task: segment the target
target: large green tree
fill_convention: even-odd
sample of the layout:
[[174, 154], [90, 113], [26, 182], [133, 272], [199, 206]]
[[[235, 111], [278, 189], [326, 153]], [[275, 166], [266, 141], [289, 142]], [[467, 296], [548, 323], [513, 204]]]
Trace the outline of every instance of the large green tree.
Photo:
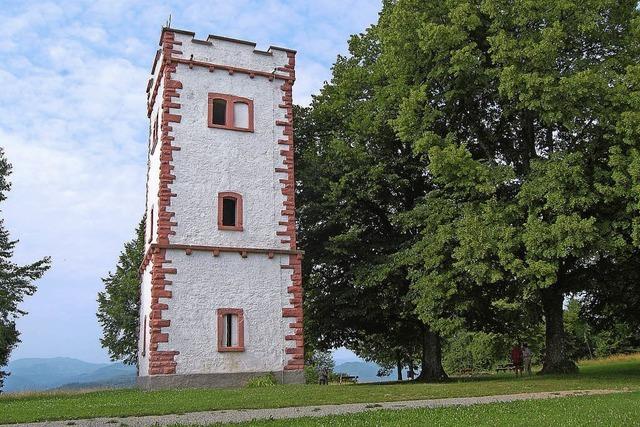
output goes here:
[[[18, 241], [10, 239], [9, 232], [4, 227], [4, 221], [0, 218], [0, 368], [7, 364], [11, 352], [20, 341], [20, 334], [16, 327], [16, 319], [27, 313], [18, 307], [25, 297], [35, 294], [36, 288], [33, 282], [41, 277], [50, 268], [50, 258], [46, 257], [31, 264], [21, 266], [12, 262], [13, 252]], [[11, 172], [12, 167], [4, 155], [4, 150], [0, 147], [0, 202], [6, 200], [6, 194], [10, 189], [11, 185], [8, 179]], [[2, 389], [4, 377], [10, 373], [0, 369], [0, 391]]]
[[411, 143], [415, 153], [429, 159], [429, 174], [435, 186], [405, 219], [410, 226], [420, 226], [420, 236], [406, 256], [421, 318], [439, 330], [469, 320], [467, 309], [477, 295], [486, 295], [486, 310], [517, 311], [533, 306], [541, 307], [546, 327], [546, 349], [543, 372], [565, 372], [577, 369], [567, 354], [562, 312], [564, 297], [588, 286], [607, 287], [607, 281], [585, 281], [603, 265], [616, 264], [618, 259], [626, 259], [638, 243], [639, 111], [638, 93], [639, 17], [636, 1], [583, 0], [449, 0], [438, 2], [401, 0], [385, 2], [378, 27], [381, 44], [380, 62], [384, 62], [394, 99], [401, 99], [399, 113], [392, 126], [402, 142]]
[[144, 216], [135, 230], [135, 238], [125, 243], [114, 272], [109, 272], [108, 276], [102, 279], [105, 286], [105, 290], [97, 294], [98, 307], [97, 316], [103, 330], [103, 335], [100, 340], [103, 347], [107, 349], [112, 360], [122, 360], [125, 364], [137, 364], [139, 311], [140, 305], [140, 281], [139, 268], [143, 260], [146, 218]]
[[[427, 192], [428, 180], [423, 179], [424, 160], [414, 154], [410, 143], [400, 141], [389, 124], [399, 106], [386, 90], [384, 69], [378, 64], [379, 44], [373, 29], [352, 38], [349, 43], [350, 56], [338, 58], [333, 68], [333, 78], [314, 99], [310, 109], [297, 109], [295, 116], [299, 219], [301, 247], [305, 250], [304, 272], [305, 276], [305, 327], [308, 345], [324, 349], [344, 345], [362, 356], [386, 365], [404, 365], [412, 363], [417, 349], [423, 349], [428, 341], [434, 349], [439, 343], [416, 314], [405, 269], [399, 268], [394, 259], [396, 252], [408, 244], [413, 235], [396, 220], [398, 213], [411, 210], [417, 199]], [[436, 362], [437, 379], [446, 377], [438, 358]]]

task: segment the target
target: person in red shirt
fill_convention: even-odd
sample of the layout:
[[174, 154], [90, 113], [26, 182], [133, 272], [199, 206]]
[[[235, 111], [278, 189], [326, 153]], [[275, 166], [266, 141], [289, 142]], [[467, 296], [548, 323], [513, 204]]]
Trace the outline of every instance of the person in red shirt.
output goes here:
[[523, 355], [521, 346], [519, 344], [515, 344], [511, 351], [511, 360], [515, 368], [514, 368], [516, 375], [517, 376], [522, 373], [522, 357]]

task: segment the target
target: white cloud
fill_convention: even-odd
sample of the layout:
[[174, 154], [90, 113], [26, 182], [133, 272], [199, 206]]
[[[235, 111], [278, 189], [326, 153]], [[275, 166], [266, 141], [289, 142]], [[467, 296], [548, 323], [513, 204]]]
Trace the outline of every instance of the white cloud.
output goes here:
[[375, 20], [380, 4], [369, 0], [337, 1], [238, 0], [234, 2], [203, 0], [188, 3], [145, 0], [82, 0], [58, 2], [14, 1], [0, 9], [4, 32], [0, 44], [0, 142], [14, 166], [13, 189], [1, 209], [13, 237], [21, 240], [15, 256], [25, 263], [52, 254], [55, 267], [39, 283], [40, 291], [24, 305], [31, 313], [20, 321], [23, 342], [13, 357], [65, 355], [94, 360], [105, 358], [98, 342], [99, 329], [95, 320], [95, 295], [102, 285], [100, 279], [114, 265], [123, 242], [130, 239], [144, 208], [147, 126], [145, 96], [147, 78], [158, 41], [160, 27], [171, 13], [174, 27], [195, 31], [200, 38], [212, 33], [256, 41], [261, 49], [272, 44], [298, 49], [297, 80], [294, 90], [295, 102], [307, 104], [330, 74], [330, 67], [338, 53], [345, 53], [348, 35], [362, 31]]

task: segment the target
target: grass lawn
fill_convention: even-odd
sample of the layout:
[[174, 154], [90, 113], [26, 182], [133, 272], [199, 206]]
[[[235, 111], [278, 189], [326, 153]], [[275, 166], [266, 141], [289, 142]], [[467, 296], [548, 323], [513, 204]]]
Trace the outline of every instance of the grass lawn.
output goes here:
[[640, 392], [598, 396], [588, 396], [489, 404], [466, 407], [455, 407], [427, 409], [384, 410], [337, 416], [329, 416], [314, 418], [300, 418], [293, 420], [254, 421], [250, 423], [234, 424], [239, 426], [243, 425], [277, 427], [294, 425], [298, 427], [313, 426], [422, 426], [433, 425], [445, 427], [450, 426], [525, 426], [529, 427], [540, 426], [634, 426], [640, 424]]
[[640, 392], [640, 354], [581, 363], [579, 374], [563, 376], [537, 376], [517, 378], [510, 374], [493, 375], [480, 378], [459, 378], [447, 383], [438, 384], [402, 383], [349, 385], [339, 386], [293, 385], [237, 389], [194, 389], [147, 392], [131, 389], [76, 393], [64, 392], [17, 395], [0, 395], [0, 423], [30, 422], [51, 420], [164, 414], [226, 409], [263, 408], [348, 403], [408, 400], [468, 396], [479, 396], [528, 392], [591, 389], [627, 389]]

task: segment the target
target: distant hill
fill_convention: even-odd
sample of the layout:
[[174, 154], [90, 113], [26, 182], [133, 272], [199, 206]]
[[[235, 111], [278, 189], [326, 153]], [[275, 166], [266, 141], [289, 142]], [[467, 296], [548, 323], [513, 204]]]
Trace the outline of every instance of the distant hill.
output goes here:
[[[135, 385], [136, 367], [118, 363], [91, 363], [71, 358], [55, 357], [57, 358], [33, 358], [19, 359], [9, 363], [7, 369], [11, 374], [5, 381], [3, 392], [15, 392], [63, 389], [104, 388], [129, 387]], [[376, 363], [360, 361], [351, 361], [337, 364], [334, 371], [358, 377], [358, 382], [369, 382], [392, 381], [396, 379], [394, 371], [390, 376], [378, 377], [377, 373], [380, 368]]]
[[11, 374], [5, 381], [3, 392], [35, 391], [62, 388], [69, 389], [103, 387], [122, 387], [131, 386], [135, 383], [136, 367], [118, 363], [91, 363], [71, 358], [56, 357], [58, 358], [35, 358], [19, 359], [9, 363], [7, 369]]

